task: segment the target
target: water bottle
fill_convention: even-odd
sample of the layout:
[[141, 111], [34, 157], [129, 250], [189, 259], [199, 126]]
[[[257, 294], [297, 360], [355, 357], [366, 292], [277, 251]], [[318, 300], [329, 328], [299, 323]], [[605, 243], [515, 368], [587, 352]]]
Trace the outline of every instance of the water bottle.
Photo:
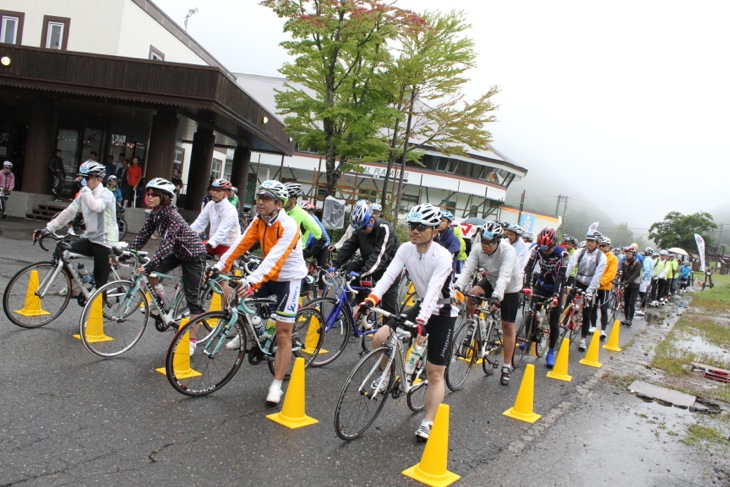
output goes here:
[[464, 339], [462, 343], [462, 346], [466, 348], [467, 347], [469, 347], [473, 338], [473, 335], [475, 331], [475, 327], [471, 326], [467, 329], [467, 334]]
[[254, 328], [257, 337], [261, 336], [265, 333], [265, 329], [262, 323], [261, 317], [257, 316], [259, 315], [255, 315], [251, 318], [251, 322]]
[[164, 307], [166, 308], [168, 305], [168, 301], [165, 290], [162, 284], [161, 283], [157, 283], [154, 287], [155, 294], [156, 294], [158, 298], [158, 302]]
[[417, 365], [420, 360], [422, 354], [425, 347], [414, 344], [410, 354], [408, 362], [406, 365], [406, 376], [409, 376], [415, 372]]
[[486, 320], [482, 317], [480, 316], [478, 321], [479, 325], [479, 328], [480, 336], [482, 339], [482, 341], [486, 341], [487, 337], [485, 336], [486, 332]]
[[270, 316], [266, 323], [265, 328], [265, 333], [259, 338], [266, 341], [265, 349], [269, 349], [275, 332], [276, 322], [275, 318], [272, 316]]

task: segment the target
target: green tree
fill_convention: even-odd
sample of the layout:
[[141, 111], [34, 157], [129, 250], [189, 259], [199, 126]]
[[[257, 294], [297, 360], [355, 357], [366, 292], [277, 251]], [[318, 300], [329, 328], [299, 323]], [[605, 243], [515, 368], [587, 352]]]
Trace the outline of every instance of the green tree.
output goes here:
[[674, 211], [667, 214], [663, 221], [654, 223], [649, 227], [649, 238], [655, 242], [659, 247], [664, 248], [679, 247], [688, 251], [694, 250], [696, 246], [694, 235], [696, 233], [701, 235], [705, 239], [706, 247], [712, 245], [711, 233], [718, 228], [714, 222], [711, 214], [704, 212], [699, 212], [689, 215], [684, 215], [678, 212]]
[[279, 112], [289, 114], [285, 119], [287, 130], [301, 147], [312, 148], [325, 156], [327, 191], [333, 195], [337, 181], [343, 172], [357, 168], [356, 160], [364, 155], [385, 160], [388, 156], [388, 145], [380, 129], [395, 116], [390, 91], [383, 88], [380, 77], [390, 62], [390, 54], [386, 48], [388, 40], [394, 39], [399, 31], [423, 29], [424, 21], [411, 11], [400, 9], [379, 0], [264, 0], [261, 4], [270, 8], [280, 17], [286, 18], [284, 29], [294, 39], [281, 44], [295, 61], [284, 64], [279, 71], [287, 78], [286, 90], [275, 95]]
[[386, 76], [390, 79], [394, 108], [399, 112], [386, 128], [390, 146], [386, 176], [381, 201], [385, 206], [388, 189], [387, 178], [391, 173], [390, 168], [398, 161], [417, 161], [422, 154], [409, 152], [407, 146], [410, 138], [446, 154], [463, 154], [466, 148], [485, 148], [491, 141], [491, 135], [485, 125], [496, 120], [491, 112], [497, 108], [490, 100], [499, 90], [494, 86], [472, 103], [466, 101], [462, 90], [467, 81], [466, 72], [475, 67], [476, 54], [473, 41], [463, 35], [471, 26], [466, 23], [463, 12], [439, 13], [426, 13], [422, 15], [426, 28], [399, 31], [397, 41], [392, 49], [393, 59]]

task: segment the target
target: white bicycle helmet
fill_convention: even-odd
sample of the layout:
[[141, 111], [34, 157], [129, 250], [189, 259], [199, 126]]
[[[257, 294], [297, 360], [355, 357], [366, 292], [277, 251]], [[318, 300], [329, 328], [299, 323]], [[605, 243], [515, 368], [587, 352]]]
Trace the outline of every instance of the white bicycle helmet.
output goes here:
[[371, 206], [371, 211], [376, 212], [382, 212], [382, 206], [378, 203], [372, 203]]
[[156, 189], [165, 193], [172, 197], [175, 191], [175, 187], [173, 183], [163, 178], [154, 178], [146, 184], [146, 189]]
[[289, 198], [289, 192], [284, 184], [276, 180], [265, 180], [261, 185], [257, 191], [255, 196], [265, 196], [279, 200], [283, 203], [287, 203]]
[[285, 186], [288, 191], [289, 198], [290, 197], [297, 197], [302, 196], [303, 192], [301, 184], [297, 183], [285, 183]]
[[442, 218], [446, 218], [449, 222], [453, 222], [454, 220], [454, 213], [449, 210], [444, 210], [440, 213], [442, 213]]
[[109, 175], [107, 179], [107, 182], [118, 181], [118, 180], [117, 176], [113, 175]]
[[585, 240], [594, 240], [600, 243], [603, 238], [603, 236], [600, 232], [596, 231], [589, 231], [585, 236]]
[[514, 233], [518, 236], [522, 236], [524, 232], [523, 228], [514, 222], [513, 224], [509, 224], [505, 229], [505, 230], [510, 231]]
[[441, 211], [436, 207], [428, 203], [427, 203], [414, 206], [407, 215], [407, 223], [419, 223], [431, 227], [436, 227], [441, 223], [442, 215]]
[[499, 222], [493, 221], [487, 221], [482, 228], [482, 239], [486, 241], [496, 241], [502, 239], [504, 236], [504, 231], [502, 226]]
[[231, 182], [223, 178], [218, 178], [213, 181], [212, 182], [210, 187], [213, 188], [228, 190], [232, 188]]
[[659, 255], [662, 256], [668, 256], [669, 254], [667, 250], [660, 250]]
[[610, 247], [612, 242], [610, 238], [607, 236], [601, 236], [603, 237], [599, 240], [599, 244], [606, 244]]
[[5, 168], [12, 169], [13, 165], [12, 162], [6, 160], [3, 164], [4, 169]]
[[101, 176], [105, 174], [105, 166], [95, 161], [88, 160], [81, 164], [79, 169], [78, 176], [84, 176], [82, 177], [93, 176]]
[[372, 210], [369, 202], [365, 200], [361, 200], [356, 202], [352, 209], [350, 221], [351, 224], [356, 231], [370, 225], [370, 220], [372, 217]]

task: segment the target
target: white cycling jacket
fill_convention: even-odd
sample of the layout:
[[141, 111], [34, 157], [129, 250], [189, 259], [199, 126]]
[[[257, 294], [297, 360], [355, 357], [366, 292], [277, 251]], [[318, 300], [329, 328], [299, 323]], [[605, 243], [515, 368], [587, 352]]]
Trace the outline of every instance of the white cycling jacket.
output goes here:
[[241, 232], [237, 210], [227, 198], [223, 198], [220, 202], [216, 203], [212, 200], [206, 204], [196, 220], [191, 225], [192, 230], [198, 233], [203, 233], [209, 224], [210, 228], [208, 243], [212, 247], [216, 247], [220, 245], [230, 247], [240, 238]]

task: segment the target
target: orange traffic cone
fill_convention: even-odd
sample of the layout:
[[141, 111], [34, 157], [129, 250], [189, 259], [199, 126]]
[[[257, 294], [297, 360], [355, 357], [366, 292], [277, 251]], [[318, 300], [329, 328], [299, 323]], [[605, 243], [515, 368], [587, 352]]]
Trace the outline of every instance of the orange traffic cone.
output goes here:
[[546, 377], [569, 382], [572, 381], [572, 376], [568, 375], [569, 353], [570, 340], [566, 337], [564, 338], [559, 351], [554, 368], [547, 373]]
[[[324, 330], [321, 325], [322, 325], [322, 324], [316, 314], [311, 319], [304, 342], [302, 347], [301, 352], [311, 355], [316, 348], [319, 342], [321, 334], [323, 334]], [[320, 348], [318, 355], [323, 355], [329, 353], [325, 348]], [[307, 319], [308, 317], [305, 313], [300, 319]]]
[[534, 364], [526, 364], [525, 371], [517, 396], [514, 406], [503, 413], [504, 416], [533, 424], [542, 416], [533, 412], [534, 378]]
[[619, 346], [620, 320], [615, 320], [609, 336], [608, 341], [602, 348], [612, 351], [620, 352], [623, 350]]
[[294, 366], [289, 383], [283, 405], [282, 411], [278, 413], [267, 415], [268, 419], [283, 425], [291, 429], [317, 424], [319, 421], [306, 415], [305, 406], [305, 383], [304, 360], [302, 357], [296, 357]]
[[594, 331], [592, 339], [585, 357], [578, 362], [581, 364], [599, 368], [603, 366], [599, 361], [598, 363], [599, 355], [600, 330]]
[[[90, 343], [96, 343], [114, 341], [114, 338], [106, 335], [104, 331], [103, 302], [103, 298], [102, 294], [98, 294], [90, 304], [91, 308], [90, 308], [87, 321], [83, 324], [86, 341]], [[81, 338], [80, 334], [74, 334], [73, 337], [80, 340]]]
[[13, 310], [13, 312], [23, 316], [30, 317], [50, 315], [50, 313], [42, 309], [42, 305], [40, 299], [36, 294], [39, 286], [39, 282], [38, 271], [34, 269], [30, 271], [28, 284], [23, 308], [19, 310]]
[[[178, 345], [173, 356], [173, 369], [175, 377], [182, 379], [187, 379], [203, 375], [201, 373], [191, 367], [190, 360], [192, 353], [191, 348], [191, 344], [188, 330], [178, 342]], [[188, 323], [189, 319], [187, 318], [183, 318], [180, 323], [180, 329]], [[162, 367], [155, 370], [162, 374], [166, 374], [166, 367]]]
[[222, 310], [222, 303], [221, 294], [215, 293], [213, 293], [213, 294], [209, 308], [209, 311], [218, 311]]
[[430, 435], [419, 463], [403, 471], [401, 474], [430, 486], [447, 486], [462, 478], [458, 475], [448, 471], [448, 444], [449, 422], [449, 405], [440, 403], [436, 414]]

